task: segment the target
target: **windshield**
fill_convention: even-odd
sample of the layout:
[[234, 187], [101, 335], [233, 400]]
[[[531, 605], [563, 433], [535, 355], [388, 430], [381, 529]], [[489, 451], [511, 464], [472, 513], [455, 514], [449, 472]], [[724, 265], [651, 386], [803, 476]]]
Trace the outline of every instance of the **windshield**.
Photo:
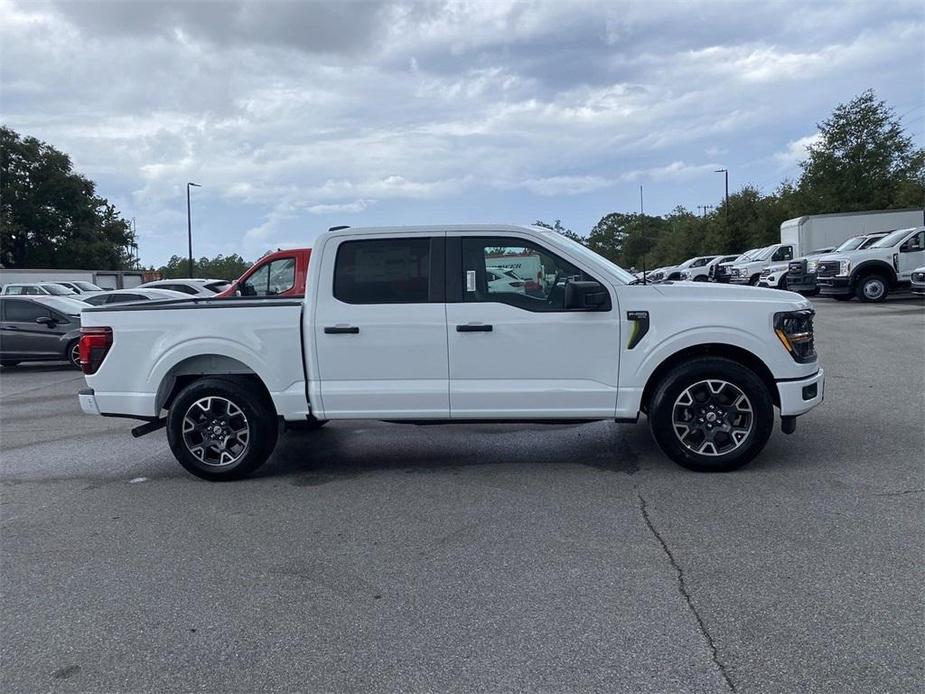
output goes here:
[[636, 281], [636, 279], [633, 275], [606, 258], [598, 254], [579, 243], [561, 234], [559, 239], [576, 255], [580, 257], [592, 260], [592, 262], [602, 263], [606, 265], [620, 281], [626, 284]]
[[906, 229], [901, 229], [894, 231], [876, 242], [870, 245], [869, 248], [885, 248], [894, 246], [905, 238], [913, 229], [908, 228]]
[[768, 259], [773, 253], [776, 248], [775, 246], [769, 246], [759, 250], [753, 255], [751, 259], [754, 260], [759, 261]]
[[92, 283], [84, 281], [75, 281], [71, 283], [76, 286], [80, 289], [86, 291], [103, 291], [102, 288]]
[[864, 240], [864, 237], [859, 236], [850, 238], [845, 241], [835, 249], [835, 252], [840, 252], [851, 251], [857, 249], [861, 245]]
[[58, 296], [69, 296], [76, 294], [71, 290], [58, 284], [45, 284], [41, 286], [50, 294]]
[[45, 296], [37, 299], [40, 303], [68, 316], [76, 316], [89, 305], [87, 303], [76, 299], [60, 297], [62, 298]]

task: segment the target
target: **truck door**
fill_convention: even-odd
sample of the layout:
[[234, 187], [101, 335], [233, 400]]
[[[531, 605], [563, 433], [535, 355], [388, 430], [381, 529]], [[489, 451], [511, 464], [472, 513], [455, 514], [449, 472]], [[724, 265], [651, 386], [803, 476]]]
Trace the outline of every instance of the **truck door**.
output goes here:
[[322, 409], [325, 418], [447, 418], [449, 414], [447, 338], [444, 293], [444, 234], [418, 234], [401, 237], [392, 236], [334, 237], [326, 242], [321, 258], [313, 328]]
[[911, 273], [918, 267], [925, 265], [925, 231], [919, 231], [903, 242], [899, 249], [897, 261], [897, 276], [900, 281], [911, 281]]
[[[464, 235], [447, 237], [447, 337], [449, 345], [450, 408], [451, 418], [574, 418], [615, 416], [620, 348], [619, 312], [612, 286], [602, 283], [609, 294], [608, 311], [568, 310], [564, 308], [565, 281], [577, 280], [602, 280], [529, 239], [507, 236]], [[485, 269], [504, 265], [505, 256], [522, 259], [529, 254], [539, 280], [529, 287], [510, 288], [488, 283]]]

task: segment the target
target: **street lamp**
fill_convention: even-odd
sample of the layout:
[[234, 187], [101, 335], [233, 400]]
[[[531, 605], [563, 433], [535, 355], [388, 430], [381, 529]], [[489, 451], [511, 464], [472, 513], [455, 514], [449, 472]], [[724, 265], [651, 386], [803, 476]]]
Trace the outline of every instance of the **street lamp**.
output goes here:
[[722, 168], [724, 169], [715, 170], [715, 173], [724, 173], [725, 177], [725, 220], [728, 227], [729, 207], [729, 174], [728, 169]]
[[190, 199], [190, 187], [201, 187], [201, 185], [193, 182], [187, 182], [186, 186], [187, 198], [188, 226], [188, 274], [191, 279], [193, 276], [193, 260], [192, 247], [191, 224]]

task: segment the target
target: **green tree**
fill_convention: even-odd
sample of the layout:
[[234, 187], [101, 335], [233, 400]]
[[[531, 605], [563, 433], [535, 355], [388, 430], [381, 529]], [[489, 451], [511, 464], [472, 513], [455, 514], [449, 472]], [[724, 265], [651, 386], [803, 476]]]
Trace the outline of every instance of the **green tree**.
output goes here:
[[808, 148], [807, 159], [800, 164], [802, 171], [798, 186], [804, 214], [857, 211], [921, 206], [925, 195], [925, 150], [916, 148], [892, 108], [877, 98], [873, 90], [868, 90], [849, 102], [837, 106], [830, 117], [818, 125], [820, 138]]
[[[252, 265], [237, 254], [226, 256], [220, 254], [213, 258], [202, 257], [194, 262], [194, 276], [204, 278], [233, 280], [237, 278]], [[188, 258], [173, 255], [166, 264], [156, 269], [165, 278], [172, 279], [189, 277]], [[156, 270], [152, 266], [151, 270]]]
[[68, 155], [33, 137], [23, 137], [9, 128], [0, 126], [0, 265], [13, 268], [33, 267], [118, 270], [131, 268], [132, 260], [128, 249], [134, 242], [134, 235], [129, 224], [112, 204], [96, 194], [94, 183], [75, 171]]

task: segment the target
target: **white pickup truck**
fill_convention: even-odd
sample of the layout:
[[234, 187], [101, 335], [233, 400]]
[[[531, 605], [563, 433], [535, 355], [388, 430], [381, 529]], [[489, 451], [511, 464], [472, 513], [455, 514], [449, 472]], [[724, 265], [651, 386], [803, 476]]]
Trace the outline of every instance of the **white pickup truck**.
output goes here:
[[[304, 300], [238, 298], [181, 300], [85, 309], [80, 356], [88, 387], [78, 394], [84, 412], [147, 420], [132, 432], [139, 436], [166, 425], [169, 444], [180, 463], [194, 475], [211, 480], [236, 479], [254, 470], [270, 456], [282, 424], [320, 425], [327, 420], [364, 419], [425, 423], [613, 420], [632, 423], [644, 411], [656, 441], [666, 454], [684, 467], [705, 471], [733, 470], [760, 453], [770, 436], [777, 406], [785, 433], [794, 431], [795, 418], [822, 402], [825, 378], [814, 350], [812, 305], [799, 295], [771, 290], [687, 284], [649, 285], [581, 245], [553, 231], [516, 225], [339, 229], [320, 236], [313, 248]], [[545, 277], [553, 277], [536, 295], [489, 284], [486, 271], [504, 255], [535, 255]]]

